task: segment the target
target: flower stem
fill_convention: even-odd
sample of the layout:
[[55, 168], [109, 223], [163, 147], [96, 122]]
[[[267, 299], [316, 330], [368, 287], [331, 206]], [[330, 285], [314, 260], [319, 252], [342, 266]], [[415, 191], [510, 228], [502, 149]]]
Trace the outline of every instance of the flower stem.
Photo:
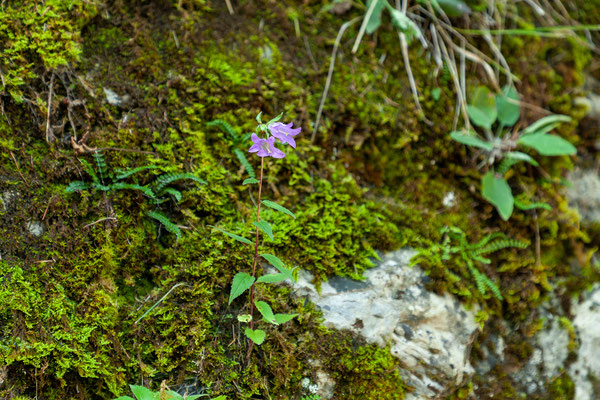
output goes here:
[[[261, 162], [260, 177], [257, 208], [256, 221], [257, 223], [260, 222], [260, 215], [261, 197], [263, 178], [264, 157], [261, 157]], [[252, 277], [255, 277], [256, 273], [256, 269], [258, 257], [259, 235], [259, 229], [257, 225], [256, 232], [255, 247], [252, 273]], [[250, 313], [251, 317], [250, 324], [250, 329], [253, 329], [253, 322], [254, 324], [253, 315], [254, 304], [253, 301], [253, 290], [254, 284], [250, 288]]]

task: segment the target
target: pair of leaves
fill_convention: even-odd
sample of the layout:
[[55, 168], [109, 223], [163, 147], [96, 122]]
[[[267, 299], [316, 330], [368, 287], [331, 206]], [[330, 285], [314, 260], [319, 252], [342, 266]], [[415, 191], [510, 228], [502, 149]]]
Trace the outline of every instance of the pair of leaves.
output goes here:
[[520, 116], [519, 95], [513, 86], [504, 86], [500, 94], [494, 95], [486, 86], [479, 86], [474, 91], [472, 97], [471, 102], [467, 107], [467, 113], [472, 123], [477, 126], [491, 131], [492, 126], [497, 120], [504, 126], [512, 126], [516, 123]]
[[261, 256], [267, 260], [273, 266], [280, 271], [280, 273], [261, 276], [257, 279], [246, 272], [239, 272], [234, 276], [229, 298], [229, 305], [236, 298], [238, 297], [251, 287], [255, 282], [270, 283], [279, 282], [288, 279], [295, 281], [293, 274], [293, 269], [287, 269], [282, 261], [276, 256], [269, 254], [261, 254]]
[[258, 278], [257, 282], [268, 283], [275, 283], [283, 281], [289, 279], [293, 282], [297, 281], [294, 277], [293, 272], [295, 268], [291, 269], [287, 269], [282, 261], [277, 257], [271, 254], [264, 253], [260, 255], [265, 259], [274, 267], [280, 272], [276, 274], [272, 274], [264, 275]]
[[[146, 387], [137, 385], [129, 385], [136, 399], [129, 396], [121, 396], [114, 400], [195, 400], [202, 397], [206, 397], [209, 395], [200, 394], [202, 395], [197, 395], [183, 396], [176, 392], [169, 390], [165, 391], [162, 393], [158, 392], [154, 392]], [[219, 396], [209, 400], [226, 400], [226, 396]]]
[[399, 32], [405, 34], [410, 42], [410, 38], [421, 36], [420, 28], [404, 13], [390, 6], [387, 0], [368, 0], [366, 4], [366, 11], [365, 18], [363, 22], [367, 33], [371, 34], [377, 30], [381, 25], [381, 19], [384, 8], [386, 8], [390, 14], [392, 22]]
[[276, 325], [282, 324], [289, 321], [299, 314], [274, 314], [269, 304], [263, 301], [256, 301], [255, 305], [257, 309], [261, 314], [266, 322]]

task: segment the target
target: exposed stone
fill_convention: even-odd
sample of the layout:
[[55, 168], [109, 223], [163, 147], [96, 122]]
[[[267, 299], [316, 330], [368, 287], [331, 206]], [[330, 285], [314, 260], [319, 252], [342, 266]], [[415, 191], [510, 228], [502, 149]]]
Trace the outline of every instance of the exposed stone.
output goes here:
[[313, 276], [303, 270], [294, 288], [295, 295], [307, 297], [322, 309], [325, 325], [341, 330], [349, 330], [382, 347], [389, 345], [394, 356], [401, 360], [405, 367], [400, 373], [407, 384], [414, 387], [414, 391], [406, 394], [406, 399], [432, 399], [443, 395], [469, 377], [474, 371], [468, 360], [470, 345], [477, 327], [472, 311], [467, 311], [457, 300], [447, 293], [442, 297], [423, 288], [427, 278], [419, 267], [409, 267], [409, 261], [416, 252], [405, 248], [385, 256], [380, 265], [367, 271], [363, 282], [337, 277], [323, 283], [320, 296], [311, 282]]
[[527, 394], [531, 394], [543, 391], [548, 382], [557, 377], [565, 367], [565, 363], [569, 353], [569, 336], [567, 331], [560, 323], [559, 317], [552, 314], [543, 308], [540, 313], [545, 322], [543, 329], [539, 331], [532, 342], [534, 349], [532, 354], [527, 363], [519, 370], [514, 375], [515, 380], [520, 383]]
[[575, 384], [575, 400], [597, 400], [600, 392], [600, 285], [597, 285], [586, 300], [579, 304], [573, 304], [572, 309], [574, 317], [572, 321], [581, 343], [578, 352], [577, 360], [570, 366], [569, 373]]
[[44, 231], [44, 229], [42, 225], [39, 221], [32, 220], [27, 223], [27, 229], [31, 235], [38, 237], [42, 235]]
[[582, 218], [583, 222], [592, 223], [596, 223], [600, 222], [600, 178], [598, 172], [593, 170], [575, 170], [570, 175], [569, 179], [572, 184], [567, 193], [570, 205], [577, 209]]
[[125, 105], [131, 101], [129, 100], [131, 100], [129, 95], [120, 96], [114, 91], [109, 88], [103, 88], [104, 93], [106, 97], [106, 101], [111, 105], [116, 106], [121, 106]]
[[0, 203], [2, 203], [2, 207], [5, 212], [10, 210], [10, 209], [14, 208], [16, 201], [20, 195], [18, 191], [12, 190], [8, 190], [3, 192], [0, 194]]

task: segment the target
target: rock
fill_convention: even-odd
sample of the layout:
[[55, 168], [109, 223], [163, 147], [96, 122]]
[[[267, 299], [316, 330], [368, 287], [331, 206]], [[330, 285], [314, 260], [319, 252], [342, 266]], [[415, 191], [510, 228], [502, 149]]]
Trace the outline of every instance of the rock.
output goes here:
[[534, 347], [532, 355], [524, 366], [513, 374], [514, 379], [521, 384], [524, 391], [529, 395], [534, 393], [543, 392], [548, 382], [557, 377], [565, 367], [565, 363], [569, 354], [569, 336], [567, 330], [560, 324], [560, 317], [551, 313], [543, 307], [540, 310], [540, 316], [545, 319], [544, 327], [540, 330], [531, 343]]
[[32, 220], [27, 223], [27, 229], [31, 235], [38, 237], [42, 235], [44, 231], [42, 224], [38, 221]]
[[0, 195], [0, 203], [2, 203], [2, 207], [5, 212], [10, 210], [14, 208], [15, 206], [16, 200], [20, 197], [20, 193], [14, 190], [9, 190], [2, 192]]
[[112, 90], [108, 88], [103, 88], [104, 93], [106, 97], [107, 102], [111, 105], [116, 106], [118, 107], [123, 106], [130, 102], [130, 96], [128, 95], [121, 96]]
[[474, 371], [468, 360], [472, 340], [477, 328], [473, 311], [467, 311], [457, 300], [447, 293], [442, 297], [423, 288], [427, 278], [419, 267], [409, 267], [410, 260], [415, 253], [412, 249], [404, 249], [386, 255], [380, 265], [367, 271], [365, 281], [359, 282], [345, 278], [335, 277], [322, 284], [320, 296], [311, 282], [313, 276], [305, 271], [301, 271], [298, 282], [294, 285], [294, 295], [306, 296], [322, 310], [325, 325], [340, 330], [349, 330], [363, 337], [368, 342], [383, 346], [390, 345], [392, 354], [402, 361], [405, 367], [400, 373], [407, 384], [414, 387], [414, 391], [406, 395], [406, 399], [433, 399], [444, 395], [467, 379]]
[[600, 222], [600, 178], [598, 172], [593, 170], [575, 170], [570, 174], [569, 179], [573, 185], [568, 190], [567, 195], [570, 206], [575, 208], [580, 213], [583, 223], [596, 223]]
[[577, 360], [570, 367], [568, 372], [575, 384], [575, 400], [597, 400], [600, 392], [600, 285], [596, 285], [595, 290], [592, 291], [588, 299], [579, 304], [573, 304], [572, 309], [574, 317], [572, 321], [581, 343], [578, 352]]

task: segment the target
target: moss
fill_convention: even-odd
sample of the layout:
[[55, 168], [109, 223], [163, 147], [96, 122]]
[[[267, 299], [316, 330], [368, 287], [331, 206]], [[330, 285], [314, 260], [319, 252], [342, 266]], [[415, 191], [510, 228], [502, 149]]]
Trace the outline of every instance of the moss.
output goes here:
[[573, 399], [575, 395], [575, 384], [567, 373], [563, 372], [562, 374], [552, 380], [549, 385], [548, 390], [548, 394], [543, 398], [550, 400], [566, 400]]
[[[422, 264], [430, 275], [433, 289], [461, 294], [465, 301], [481, 303], [482, 333], [499, 315], [522, 325], [506, 352], [520, 364], [532, 351], [521, 339], [537, 327], [529, 315], [556, 283], [574, 293], [596, 275], [587, 263], [575, 268], [568, 254], [589, 254], [584, 237], [558, 189], [562, 170], [572, 165], [567, 159], [541, 161], [550, 179], [524, 166], [516, 169], [510, 184], [553, 206], [553, 210], [515, 214], [509, 223], [501, 222], [479, 194], [480, 174], [468, 150], [447, 138], [452, 126], [453, 95], [440, 76], [436, 83], [427, 59], [411, 51], [411, 62], [431, 127], [415, 116], [395, 34], [388, 26], [365, 38], [355, 58], [343, 44], [315, 145], [308, 142], [312, 119], [320, 101], [331, 44], [343, 19], [359, 15], [357, 8], [344, 17], [319, 12], [321, 3], [268, 4], [239, 2], [233, 17], [223, 7], [199, 0], [151, 2], [74, 3], [70, 9], [49, 1], [44, 16], [26, 2], [7, 5], [2, 12], [12, 18], [30, 11], [35, 24], [6, 23], [0, 34], [17, 36], [24, 45], [2, 69], [12, 68], [34, 88], [35, 106], [6, 99], [10, 123], [0, 118], [0, 143], [13, 153], [0, 153], [1, 191], [18, 190], [20, 198], [10, 210], [1, 211], [0, 237], [4, 277], [0, 286], [9, 302], [1, 315], [4, 361], [10, 360], [8, 390], [0, 389], [0, 396], [35, 395], [35, 383], [14, 371], [27, 371], [48, 397], [110, 398], [126, 389], [126, 384], [142, 379], [156, 388], [163, 379], [170, 385], [192, 380], [199, 391], [239, 398], [290, 398], [300, 393], [300, 380], [322, 368], [337, 381], [337, 398], [401, 398], [406, 390], [397, 371], [400, 366], [387, 350], [365, 345], [347, 334], [331, 332], [319, 325], [320, 314], [300, 300], [292, 301], [286, 288], [265, 288], [258, 293], [279, 312], [299, 312], [298, 320], [277, 329], [268, 329], [269, 339], [247, 359], [248, 348], [234, 315], [246, 307], [244, 298], [225, 307], [232, 276], [248, 268], [252, 251], [212, 231], [211, 224], [245, 235], [252, 226], [254, 193], [241, 183], [246, 176], [232, 150], [236, 144], [206, 122], [224, 118], [243, 134], [252, 130], [257, 112], [273, 115], [283, 111], [304, 128], [297, 150], [279, 162], [267, 162], [268, 177], [264, 195], [295, 211], [297, 220], [266, 210], [264, 216], [275, 226], [276, 240], [261, 242], [261, 248], [278, 254], [288, 263], [311, 270], [319, 281], [335, 274], [359, 278], [379, 251], [407, 244], [424, 247], [440, 241], [440, 229], [445, 225], [463, 228], [473, 242], [496, 230], [518, 239], [535, 241], [535, 226], [539, 227], [542, 256], [538, 261], [533, 249], [501, 252], [484, 271], [499, 281], [507, 302], [469, 295], [477, 292], [460, 263]], [[189, 171], [209, 182], [200, 188], [182, 182], [182, 202], [165, 204], [163, 211], [186, 229], [179, 242], [144, 215], [152, 208], [141, 194], [134, 192], [64, 194], [69, 182], [86, 178], [69, 139], [81, 139], [86, 131], [88, 146], [102, 148], [113, 168], [155, 165], [168, 172]], [[562, 93], [579, 84], [589, 54], [574, 41], [563, 48], [543, 39], [506, 38], [517, 72], [525, 77], [521, 90], [527, 101], [578, 117], [580, 113]], [[505, 370], [493, 371], [495, 385], [481, 382], [458, 390], [458, 397], [501, 393], [506, 399], [518, 396]], [[59, 140], [50, 148], [43, 139], [48, 89], [47, 70], [57, 73], [50, 119]], [[39, 239], [26, 233], [26, 223], [32, 216], [42, 221], [46, 232]], [[103, 88], [109, 88], [130, 101], [122, 106], [106, 105]], [[315, 66], [296, 35], [293, 14], [317, 62]], [[530, 56], [539, 46], [544, 48], [530, 74]], [[15, 101], [29, 86], [12, 82]], [[457, 203], [447, 209], [441, 202], [452, 191]], [[573, 126], [565, 126], [560, 133], [577, 141]], [[442, 86], [440, 100], [431, 102], [432, 87]], [[144, 185], [153, 179], [150, 171], [135, 178]], [[20, 338], [21, 348], [8, 350], [11, 337]], [[153, 310], [136, 322], [171, 289], [175, 288]], [[556, 56], [567, 60], [564, 68], [552, 63]], [[53, 27], [49, 34], [41, 32], [41, 21]], [[344, 41], [357, 34], [357, 26], [350, 28]], [[97, 222], [106, 215], [117, 219]], [[309, 363], [317, 357], [321, 368]]]

